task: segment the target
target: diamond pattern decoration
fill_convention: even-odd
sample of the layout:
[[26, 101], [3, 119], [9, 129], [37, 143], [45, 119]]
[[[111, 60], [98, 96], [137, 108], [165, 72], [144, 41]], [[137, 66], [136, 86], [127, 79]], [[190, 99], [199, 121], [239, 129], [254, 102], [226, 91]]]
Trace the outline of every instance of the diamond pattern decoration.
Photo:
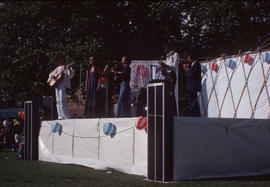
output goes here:
[[[202, 92], [200, 96], [201, 113], [203, 117], [214, 117], [221, 118], [225, 117], [234, 118], [257, 118], [270, 119], [270, 64], [263, 62], [262, 56], [260, 51], [255, 52], [250, 52], [229, 57], [216, 59], [215, 61], [219, 68], [218, 68], [217, 72], [211, 70], [211, 61], [204, 62], [207, 64], [207, 70], [202, 77]], [[244, 63], [244, 56], [250, 55], [250, 58], [254, 59], [253, 63]], [[235, 62], [235, 68], [231, 68], [226, 65], [226, 61], [230, 60]]]

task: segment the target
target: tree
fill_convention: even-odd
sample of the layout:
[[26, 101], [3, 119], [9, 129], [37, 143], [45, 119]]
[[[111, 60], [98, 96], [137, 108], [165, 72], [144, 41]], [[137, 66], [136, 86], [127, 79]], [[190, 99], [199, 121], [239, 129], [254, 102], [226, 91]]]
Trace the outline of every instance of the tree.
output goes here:
[[[104, 43], [101, 37], [93, 27], [98, 28], [100, 24], [96, 16], [96, 9], [91, 7], [95, 7], [94, 3], [84, 2], [85, 8], [81, 8], [81, 4], [74, 2], [60, 3], [62, 2], [32, 2], [5, 2], [1, 9], [1, 47], [1, 70], [3, 70], [0, 79], [1, 83], [0, 88], [0, 95], [7, 98], [30, 99], [47, 93], [46, 79], [50, 70], [55, 67], [55, 56], [60, 53], [65, 55], [68, 61], [72, 61], [85, 62], [90, 54], [102, 54], [105, 50]], [[76, 70], [79, 66], [77, 63]], [[77, 75], [75, 80], [79, 78]]]
[[[48, 94], [48, 88], [46, 81], [49, 71], [55, 67], [55, 56], [60, 53], [66, 56], [67, 60], [77, 62], [73, 67], [78, 72], [80, 62], [84, 70], [87, 66], [88, 57], [93, 54], [99, 58], [101, 66], [109, 59], [120, 59], [121, 55], [129, 55], [133, 59], [159, 59], [162, 53], [162, 43], [170, 35], [175, 36], [180, 54], [193, 50], [198, 52], [201, 57], [218, 56], [222, 53], [233, 54], [237, 53], [239, 49], [245, 50], [254, 49], [269, 37], [270, 23], [270, 2], [266, 1], [189, 1], [183, 0], [161, 1], [134, 1], [128, 0], [102, 1], [96, 0], [94, 1], [47, 1], [24, 1], [20, 2], [12, 1], [5, 1], [0, 4], [0, 67], [1, 71], [0, 80], [0, 97], [15, 98], [22, 100], [30, 99]], [[76, 72], [72, 88], [77, 89], [79, 85], [79, 73]]]

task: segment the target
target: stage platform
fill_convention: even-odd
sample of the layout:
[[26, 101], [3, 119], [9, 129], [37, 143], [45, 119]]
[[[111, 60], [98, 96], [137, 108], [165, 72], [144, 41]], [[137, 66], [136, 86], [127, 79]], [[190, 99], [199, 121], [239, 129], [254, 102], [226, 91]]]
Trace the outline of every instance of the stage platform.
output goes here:
[[[173, 180], [183, 180], [239, 176], [262, 175], [270, 174], [270, 123], [269, 119], [205, 119], [193, 117], [174, 117], [174, 174]], [[98, 169], [105, 169], [109, 168], [126, 173], [147, 176], [147, 134], [145, 130], [137, 130], [135, 127], [138, 118], [104, 118], [102, 119], [76, 119], [52, 121], [43, 121], [41, 125], [39, 140], [39, 160], [67, 164], [76, 164]], [[117, 134], [113, 137], [108, 136], [103, 133], [103, 126], [107, 121], [117, 126]], [[51, 130], [51, 126], [57, 122], [62, 125], [62, 134], [54, 133]]]
[[[147, 176], [147, 135], [145, 130], [138, 130], [135, 128], [135, 124], [139, 118], [104, 118], [102, 119], [72, 119], [66, 120], [46, 121], [42, 121], [39, 138], [39, 160], [67, 164], [76, 164], [94, 168], [97, 169], [105, 169], [109, 168], [126, 173]], [[116, 135], [113, 137], [108, 136], [103, 133], [103, 125], [108, 122], [114, 124], [117, 128]], [[62, 134], [54, 133], [51, 130], [51, 126], [57, 122], [62, 125]]]

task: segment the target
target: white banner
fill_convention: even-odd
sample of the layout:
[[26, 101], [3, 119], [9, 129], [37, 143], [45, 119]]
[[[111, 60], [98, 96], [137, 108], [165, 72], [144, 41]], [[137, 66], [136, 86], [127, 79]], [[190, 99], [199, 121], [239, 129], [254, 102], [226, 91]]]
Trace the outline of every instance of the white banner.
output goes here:
[[131, 65], [130, 66], [131, 70], [130, 81], [130, 85], [131, 89], [138, 89], [142, 87], [146, 88], [147, 86], [147, 85], [151, 79], [151, 77], [152, 75], [152, 79], [164, 79], [164, 78], [161, 74], [161, 72], [157, 69], [159, 61], [157, 60], [153, 61], [132, 61]]

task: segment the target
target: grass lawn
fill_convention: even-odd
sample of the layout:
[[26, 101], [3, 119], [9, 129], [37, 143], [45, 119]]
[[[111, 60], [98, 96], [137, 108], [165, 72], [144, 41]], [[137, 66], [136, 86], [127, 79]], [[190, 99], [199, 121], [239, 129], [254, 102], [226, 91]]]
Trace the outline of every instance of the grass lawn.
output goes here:
[[244, 187], [251, 186], [270, 187], [270, 176], [259, 177], [239, 178], [228, 179], [210, 180], [184, 181], [164, 184], [155, 182], [146, 181], [144, 177], [125, 174], [113, 171], [110, 173], [106, 173], [106, 171], [98, 170], [75, 165], [69, 165], [50, 163], [38, 161], [29, 161], [17, 160], [16, 153], [5, 150], [0, 150], [0, 187], [23, 186], [21, 187], [32, 186], [44, 187], [53, 186], [66, 186], [64, 187], [73, 186], [104, 186], [108, 187], [113, 186], [158, 186], [169, 186], [192, 187], [212, 186], [215, 187], [230, 186]]

